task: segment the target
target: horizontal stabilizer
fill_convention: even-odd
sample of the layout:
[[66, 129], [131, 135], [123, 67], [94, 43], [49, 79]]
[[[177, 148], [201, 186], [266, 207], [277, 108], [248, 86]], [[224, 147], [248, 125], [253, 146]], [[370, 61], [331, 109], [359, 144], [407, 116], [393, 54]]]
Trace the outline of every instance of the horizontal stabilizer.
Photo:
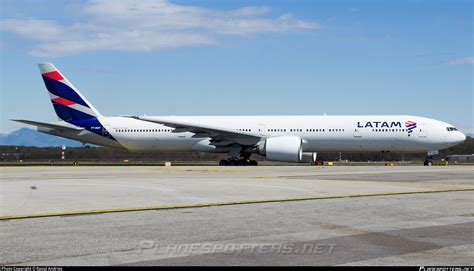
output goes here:
[[85, 129], [83, 128], [71, 125], [65, 122], [53, 123], [48, 123], [35, 121], [27, 120], [16, 119], [12, 119], [10, 120], [14, 121], [31, 125], [39, 127], [43, 127], [48, 128], [60, 130], [67, 130], [80, 131]]

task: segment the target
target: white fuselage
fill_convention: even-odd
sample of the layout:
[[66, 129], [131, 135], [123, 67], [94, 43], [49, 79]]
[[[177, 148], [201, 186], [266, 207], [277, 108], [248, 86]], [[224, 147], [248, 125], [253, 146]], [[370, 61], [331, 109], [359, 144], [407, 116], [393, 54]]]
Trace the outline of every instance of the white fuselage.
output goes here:
[[[190, 123], [203, 124], [231, 129], [251, 135], [257, 135], [263, 139], [272, 137], [285, 136], [299, 136], [303, 141], [303, 152], [357, 152], [380, 151], [407, 152], [426, 152], [448, 148], [464, 141], [466, 137], [461, 132], [447, 129], [453, 125], [436, 120], [422, 117], [402, 115], [362, 115], [360, 116], [171, 116], [166, 118], [170, 120], [183, 121]], [[100, 117], [100, 121], [104, 126], [104, 133], [110, 133], [117, 141], [113, 141], [87, 131], [76, 132], [42, 131], [84, 142], [140, 152], [171, 151], [198, 151], [219, 152], [219, 150], [208, 146], [208, 139], [205, 134], [197, 136], [191, 132], [183, 131], [155, 123], [124, 117]], [[243, 138], [237, 140], [240, 145], [256, 145], [256, 141]], [[407, 123], [416, 123], [409, 127]]]

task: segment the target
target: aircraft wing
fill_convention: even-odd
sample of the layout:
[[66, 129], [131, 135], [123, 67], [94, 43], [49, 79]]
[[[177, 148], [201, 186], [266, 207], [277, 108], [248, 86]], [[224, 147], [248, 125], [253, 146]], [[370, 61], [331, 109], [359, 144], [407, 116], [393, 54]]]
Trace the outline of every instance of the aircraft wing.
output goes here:
[[14, 121], [31, 125], [41, 127], [49, 128], [58, 130], [62, 130], [79, 131], [84, 130], [84, 128], [79, 127], [68, 124], [64, 122], [56, 123], [48, 123], [35, 121], [27, 120], [16, 119], [12, 119], [10, 120]]
[[254, 132], [248, 132], [240, 131], [222, 127], [204, 124], [194, 123], [171, 119], [155, 117], [141, 116], [127, 116], [129, 117], [141, 120], [160, 124], [176, 128], [176, 132], [184, 132], [188, 131], [194, 133], [195, 133], [195, 137], [210, 137], [216, 139], [245, 138], [248, 139], [259, 139], [262, 137]]

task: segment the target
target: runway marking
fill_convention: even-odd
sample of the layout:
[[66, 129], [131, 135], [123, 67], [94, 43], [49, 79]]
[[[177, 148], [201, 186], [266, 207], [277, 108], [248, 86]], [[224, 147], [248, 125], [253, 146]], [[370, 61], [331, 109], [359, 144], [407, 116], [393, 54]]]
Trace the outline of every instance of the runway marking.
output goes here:
[[178, 172], [197, 173], [230, 173], [249, 172], [256, 172], [260, 170], [252, 170], [232, 169], [165, 169], [157, 168], [155, 169], [142, 169], [145, 171], [149, 171], [168, 172]]
[[67, 216], [82, 215], [99, 214], [112, 213], [156, 210], [179, 209], [193, 208], [212, 207], [237, 205], [284, 202], [305, 201], [313, 200], [336, 199], [366, 197], [387, 196], [432, 193], [458, 192], [465, 191], [474, 191], [474, 188], [460, 188], [458, 189], [428, 190], [424, 190], [400, 192], [392, 192], [368, 194], [354, 194], [334, 196], [307, 197], [297, 198], [286, 198], [262, 200], [252, 200], [228, 202], [220, 202], [196, 204], [174, 205], [169, 206], [165, 205], [142, 207], [109, 209], [91, 210], [67, 212], [50, 213], [17, 215], [5, 216], [0, 216], [0, 221], [7, 220], [37, 218], [46, 217]]

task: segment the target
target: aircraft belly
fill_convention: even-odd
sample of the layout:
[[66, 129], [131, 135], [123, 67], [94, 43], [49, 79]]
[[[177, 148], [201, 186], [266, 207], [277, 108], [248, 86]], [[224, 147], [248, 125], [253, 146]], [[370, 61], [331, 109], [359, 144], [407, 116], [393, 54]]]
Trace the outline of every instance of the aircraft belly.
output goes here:
[[352, 139], [332, 139], [326, 140], [322, 139], [314, 140], [308, 140], [308, 143], [304, 145], [304, 152], [316, 152], [320, 151], [329, 152], [351, 152], [392, 151], [404, 151], [404, 147], [402, 143], [397, 139], [369, 139], [359, 138], [355, 139], [351, 138]]

